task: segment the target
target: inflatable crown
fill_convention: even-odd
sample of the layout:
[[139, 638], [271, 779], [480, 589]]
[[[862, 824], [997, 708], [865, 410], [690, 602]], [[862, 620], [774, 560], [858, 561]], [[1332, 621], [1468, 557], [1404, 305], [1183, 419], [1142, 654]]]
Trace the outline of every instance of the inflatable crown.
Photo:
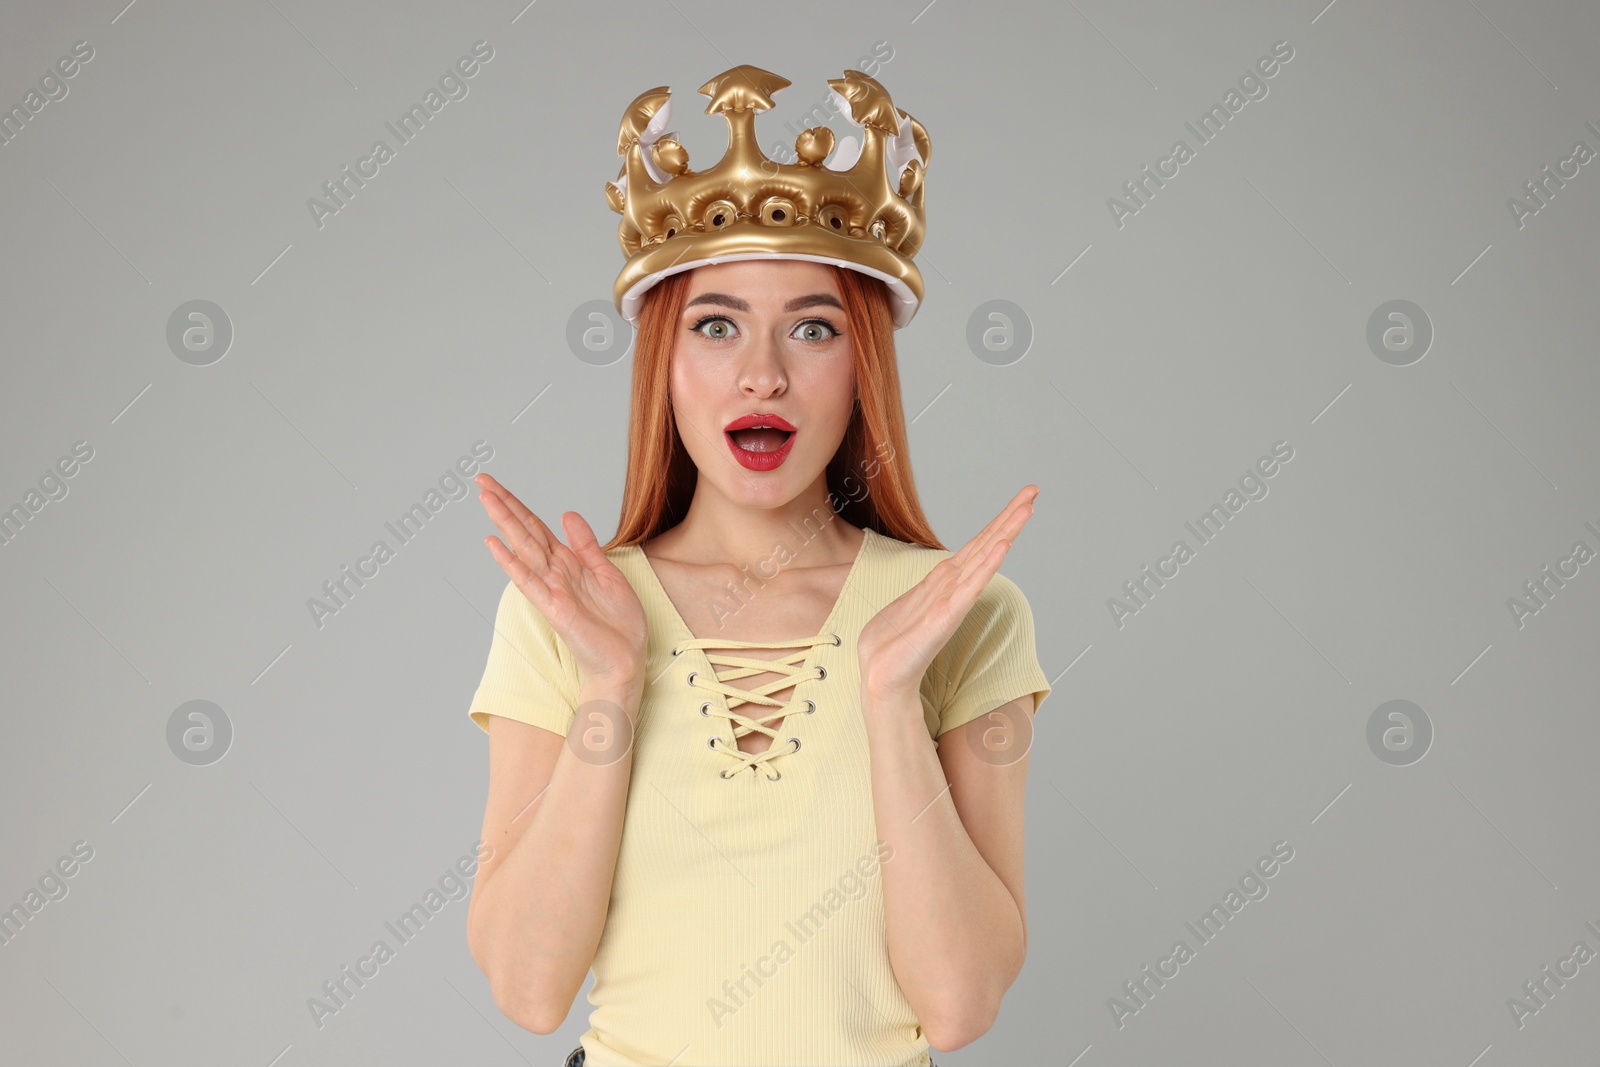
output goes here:
[[626, 158], [616, 180], [605, 185], [609, 206], [623, 216], [617, 233], [626, 261], [613, 290], [619, 313], [635, 325], [645, 291], [665, 277], [702, 265], [747, 259], [798, 259], [847, 267], [882, 280], [891, 291], [895, 327], [909, 323], [924, 294], [922, 276], [912, 260], [924, 239], [923, 180], [932, 145], [921, 123], [895, 107], [882, 84], [855, 69], [828, 81], [831, 101], [862, 135], [842, 137], [836, 153], [834, 133], [824, 125], [803, 130], [795, 140], [795, 163], [771, 161], [757, 146], [755, 112], [773, 107], [772, 94], [791, 84], [776, 74], [743, 64], [716, 76], [697, 91], [711, 98], [706, 113], [722, 113], [729, 124], [729, 145], [715, 168], [690, 170], [688, 150], [666, 129], [670, 114], [670, 88], [663, 86], [642, 93], [629, 105], [619, 128], [618, 153]]

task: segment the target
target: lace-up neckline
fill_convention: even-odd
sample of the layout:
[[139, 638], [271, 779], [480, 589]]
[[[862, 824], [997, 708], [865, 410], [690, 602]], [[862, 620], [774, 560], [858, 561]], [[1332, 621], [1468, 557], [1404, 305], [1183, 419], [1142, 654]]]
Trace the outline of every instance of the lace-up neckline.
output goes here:
[[[688, 685], [718, 693], [727, 699], [725, 711], [714, 701], [698, 701], [690, 705], [690, 714], [725, 717], [733, 724], [733, 744], [713, 736], [707, 746], [738, 761], [722, 769], [721, 776], [726, 780], [749, 768], [760, 768], [771, 782], [782, 777], [772, 762], [799, 750], [799, 737], [779, 737], [779, 728], [767, 724], [794, 711], [810, 716], [818, 709], [814, 701], [797, 697], [800, 684], [826, 678], [826, 667], [811, 662], [819, 646], [836, 647], [842, 643], [838, 618], [847, 598], [858, 595], [853, 588], [876, 541], [883, 537], [868, 526], [862, 528], [863, 538], [830, 611], [815, 636], [781, 641], [742, 641], [719, 637], [697, 638], [675, 607], [640, 544], [631, 545], [644, 583], [659, 599], [662, 613], [672, 620], [676, 632], [671, 650], [674, 660], [690, 650], [698, 650], [712, 668], [711, 672], [698, 671], [688, 674]], [[739, 738], [758, 731], [771, 738], [768, 748], [760, 752], [745, 752], [736, 746]], [[770, 660], [709, 649], [792, 649], [791, 653]], [[770, 671], [780, 676], [751, 689], [738, 688], [727, 683]], [[792, 685], [796, 687], [786, 702], [768, 695]], [[747, 714], [734, 710], [742, 705], [755, 705], [765, 709], [765, 714]]]
[[[842, 639], [834, 632], [796, 641], [768, 642], [745, 642], [716, 638], [682, 640], [673, 650], [675, 656], [691, 649], [701, 649], [711, 665], [731, 668], [706, 678], [701, 672], [690, 672], [688, 685], [721, 693], [727, 698], [728, 710], [718, 709], [713, 701], [704, 701], [699, 708], [701, 716], [723, 716], [732, 721], [735, 744], [730, 746], [714, 735], [708, 747], [736, 759], [740, 765], [720, 772], [725, 779], [748, 768], [759, 767], [769, 771], [767, 778], [776, 782], [780, 776], [778, 770], [767, 766], [773, 759], [800, 750], [800, 738], [790, 736], [780, 745], [777, 728], [766, 725], [769, 720], [782, 719], [795, 709], [810, 715], [817, 709], [814, 700], [796, 700], [793, 692], [787, 701], [772, 698], [771, 693], [809, 679], [825, 679], [827, 670], [822, 665], [805, 665], [816, 646], [838, 646]], [[712, 649], [778, 649], [805, 646], [783, 657], [768, 659], [705, 650]], [[757, 731], [769, 736], [769, 747], [759, 752], [749, 753], [737, 748], [737, 739]], [[751, 690], [729, 685], [730, 681], [769, 672], [781, 675]], [[766, 714], [753, 716], [734, 711], [735, 705], [748, 703], [774, 708]]]

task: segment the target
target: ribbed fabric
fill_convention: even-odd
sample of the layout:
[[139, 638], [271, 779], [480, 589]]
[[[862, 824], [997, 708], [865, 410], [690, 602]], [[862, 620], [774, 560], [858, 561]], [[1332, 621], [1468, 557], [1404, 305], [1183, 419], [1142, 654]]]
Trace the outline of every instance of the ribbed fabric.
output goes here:
[[[607, 920], [593, 964], [590, 1028], [581, 1038], [588, 1067], [654, 1064], [696, 1065], [845, 1064], [927, 1067], [930, 1048], [890, 966], [856, 644], [863, 625], [952, 553], [902, 542], [868, 529], [838, 600], [817, 634], [780, 641], [713, 646], [811, 650], [796, 666], [806, 672], [794, 686], [773, 749], [799, 748], [747, 767], [712, 747], [734, 748], [737, 716], [759, 719], [772, 709], [702, 686], [701, 681], [741, 674], [688, 630], [638, 545], [620, 546], [607, 552], [640, 597], [649, 627], [645, 689], [635, 733], [632, 777]], [[1031, 610], [1017, 585], [998, 573], [927, 672], [921, 687], [924, 719], [933, 738], [1017, 697], [1032, 694], [1035, 711], [1051, 689], [1037, 661]], [[513, 583], [501, 596], [488, 662], [468, 713], [485, 732], [490, 713], [565, 734], [575, 714], [582, 681], [568, 649]], [[708, 699], [716, 713], [700, 714]]]

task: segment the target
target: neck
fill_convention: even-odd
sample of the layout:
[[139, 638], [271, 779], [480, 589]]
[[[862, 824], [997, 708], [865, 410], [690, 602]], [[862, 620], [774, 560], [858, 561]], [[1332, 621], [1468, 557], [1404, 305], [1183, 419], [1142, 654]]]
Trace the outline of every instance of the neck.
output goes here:
[[769, 507], [751, 505], [732, 500], [716, 489], [708, 479], [699, 479], [686, 516], [682, 522], [656, 540], [670, 558], [694, 564], [745, 563], [773, 556], [807, 567], [850, 563], [863, 536], [859, 530], [841, 519], [830, 501], [825, 472], [805, 491], [785, 503]]

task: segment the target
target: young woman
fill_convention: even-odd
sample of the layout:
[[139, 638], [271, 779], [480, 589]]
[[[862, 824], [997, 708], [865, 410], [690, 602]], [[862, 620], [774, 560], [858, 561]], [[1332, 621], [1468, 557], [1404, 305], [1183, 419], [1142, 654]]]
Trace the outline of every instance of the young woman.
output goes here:
[[470, 947], [505, 1015], [538, 1034], [557, 1030], [593, 967], [590, 1024], [568, 1064], [930, 1064], [929, 1048], [960, 1048], [988, 1030], [1024, 959], [1023, 810], [1030, 717], [1050, 690], [1036, 660], [1029, 604], [997, 567], [1032, 512], [1037, 487], [1026, 485], [959, 552], [946, 551], [927, 526], [912, 483], [894, 354], [891, 288], [869, 273], [798, 258], [766, 258], [697, 265], [652, 284], [639, 310], [625, 495], [617, 534], [605, 547], [576, 511], [560, 515], [566, 544], [491, 475], [479, 474], [480, 498], [500, 534], [485, 541], [507, 576], [485, 672], [468, 712], [490, 736], [489, 788], [482, 835], [491, 850], [477, 872], [468, 918]]

